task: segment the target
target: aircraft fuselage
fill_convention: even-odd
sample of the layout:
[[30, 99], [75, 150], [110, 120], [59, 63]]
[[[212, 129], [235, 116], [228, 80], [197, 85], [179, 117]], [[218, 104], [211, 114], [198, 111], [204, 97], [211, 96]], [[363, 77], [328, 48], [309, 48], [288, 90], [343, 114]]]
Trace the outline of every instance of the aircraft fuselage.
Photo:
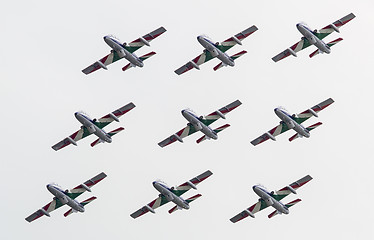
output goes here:
[[329, 54], [331, 51], [330, 47], [322, 40], [320, 39], [316, 36], [315, 35], [312, 30], [311, 30], [305, 25], [301, 23], [298, 23], [296, 26], [299, 31], [309, 42], [315, 46], [322, 52]]
[[274, 111], [277, 116], [291, 129], [295, 130], [298, 134], [304, 137], [309, 138], [310, 136], [310, 134], [308, 130], [304, 128], [301, 124], [297, 123], [288, 113], [283, 110], [279, 108], [275, 108]]
[[197, 131], [200, 131], [208, 137], [216, 140], [218, 139], [218, 137], [217, 133], [213, 131], [210, 127], [204, 124], [200, 119], [200, 118], [190, 111], [186, 109], [184, 110], [182, 110], [182, 114], [188, 122], [194, 126]]
[[289, 212], [288, 208], [282, 203], [273, 198], [271, 194], [261, 187], [257, 185], [256, 184], [253, 188], [254, 192], [263, 200], [264, 200], [267, 205], [268, 203], [268, 206], [272, 206], [274, 208], [279, 212], [284, 214], [288, 214]]
[[118, 40], [113, 37], [108, 35], [104, 37], [104, 41], [115, 51], [117, 52], [120, 57], [123, 57], [129, 61], [133, 66], [142, 67], [144, 66], [143, 61], [137, 57], [134, 53], [131, 53], [127, 50], [123, 46]]
[[48, 191], [54, 195], [57, 199], [59, 199], [62, 204], [66, 204], [76, 211], [83, 212], [85, 211], [84, 206], [74, 199], [70, 198], [63, 190], [52, 184], [49, 184], [45, 187], [47, 187]]
[[203, 36], [198, 36], [197, 39], [199, 42], [206, 50], [210, 52], [213, 57], [217, 57], [219, 59], [226, 65], [232, 66], [232, 68], [235, 64], [235, 63], [231, 57], [226, 54], [227, 53], [221, 51], [215, 44], [205, 37]]
[[108, 134], [102, 129], [101, 129], [95, 125], [94, 121], [89, 118], [86, 116], [78, 112], [76, 112], [75, 115], [76, 119], [85, 127], [86, 127], [89, 132], [94, 134], [98, 137], [103, 141], [110, 143], [112, 142], [111, 136]]
[[189, 209], [190, 207], [188, 203], [182, 198], [174, 194], [168, 187], [161, 183], [154, 180], [153, 185], [156, 189], [158, 191], [168, 200], [173, 202], [174, 203], [179, 207], [185, 209]]

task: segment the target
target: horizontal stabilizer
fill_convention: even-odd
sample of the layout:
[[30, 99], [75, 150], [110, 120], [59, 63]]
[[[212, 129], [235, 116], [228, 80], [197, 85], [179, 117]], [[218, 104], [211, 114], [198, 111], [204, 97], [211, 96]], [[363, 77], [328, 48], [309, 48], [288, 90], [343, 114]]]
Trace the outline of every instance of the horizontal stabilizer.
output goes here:
[[[189, 203], [193, 201], [202, 196], [201, 194], [198, 194], [196, 195], [185, 200], [185, 201]], [[175, 206], [167, 212], [169, 212], [169, 214], [170, 214], [174, 212], [179, 209], [180, 209], [177, 205]]]
[[122, 71], [125, 71], [131, 68], [132, 67], [134, 66], [130, 63], [128, 64], [122, 68]]
[[[124, 128], [122, 127], [119, 128], [114, 130], [108, 133], [108, 135], [112, 136], [124, 130]], [[105, 142], [99, 138], [98, 139], [91, 143], [91, 147], [93, 147], [102, 142]]]
[[[339, 39], [336, 39], [326, 44], [330, 47], [331, 47], [343, 40], [342, 38], [337, 38]], [[309, 57], [311, 58], [317, 55], [318, 55], [319, 51], [320, 52], [318, 48], [317, 50], [310, 54]]]
[[[297, 199], [293, 201], [286, 204], [285, 206], [288, 208], [292, 207], [292, 206], [301, 201], [301, 199]], [[274, 217], [274, 216], [279, 214], [278, 210], [276, 210], [267, 216], [269, 217], [267, 218], [271, 218]]]
[[[316, 128], [321, 125], [323, 124], [320, 122], [317, 123], [312, 125], [306, 128], [309, 132], [310, 131]], [[290, 143], [291, 142], [299, 137], [299, 134], [297, 133], [290, 138], [289, 139]]]
[[[82, 204], [84, 206], [96, 199], [96, 197], [92, 197], [86, 200], [81, 202], [80, 204]], [[69, 216], [71, 213], [76, 212], [76, 210], [75, 212], [72, 208], [64, 214], [65, 217]]]
[[[238, 58], [248, 52], [246, 51], [244, 51], [244, 50], [240, 52], [229, 57], [233, 60], [234, 60]], [[224, 66], [227, 66], [222, 62], [220, 63], [212, 69], [214, 69], [214, 71], [215, 71], [219, 69]]]
[[140, 57], [139, 58], [143, 61], [156, 54], [157, 53], [153, 51], [151, 52], [146, 54]]
[[[213, 130], [214, 132], [218, 133], [227, 128], [231, 125], [228, 124], [226, 124]], [[199, 143], [209, 138], [205, 135], [203, 136], [196, 141], [198, 143]]]

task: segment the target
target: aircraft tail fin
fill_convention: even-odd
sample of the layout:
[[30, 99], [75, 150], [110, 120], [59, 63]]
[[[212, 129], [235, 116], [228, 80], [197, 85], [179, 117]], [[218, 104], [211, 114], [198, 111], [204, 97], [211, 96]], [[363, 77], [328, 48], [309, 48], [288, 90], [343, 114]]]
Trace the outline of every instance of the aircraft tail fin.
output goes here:
[[[234, 60], [238, 58], [248, 52], [246, 51], [242, 50], [244, 51], [242, 51], [231, 56], [229, 57], [233, 60]], [[224, 66], [227, 66], [222, 62], [220, 63], [212, 69], [214, 69], [214, 71], [215, 71], [219, 69]]]
[[[85, 200], [80, 203], [81, 204], [84, 206], [96, 199], [96, 197], [92, 197], [90, 198]], [[69, 216], [71, 214], [77, 212], [77, 211], [71, 208], [71, 209], [64, 214], [65, 217]]]
[[[118, 128], [108, 133], [111, 137], [112, 136], [122, 131], [123, 130], [125, 129], [123, 127], [119, 127], [121, 128]], [[98, 139], [91, 143], [91, 147], [93, 147], [100, 143], [105, 142], [99, 138]]]
[[[193, 201], [202, 196], [201, 194], [197, 194], [197, 195], [191, 197], [185, 200], [185, 201], [189, 203]], [[176, 205], [176, 206], [173, 207], [173, 208], [168, 211], [169, 213], [170, 214], [174, 212], [179, 209], [182, 209]]]
[[[156, 52], [152, 52], [154, 51], [151, 52], [146, 54], [138, 58], [142, 61], [143, 61], [156, 54]], [[131, 68], [132, 67], [134, 67], [134, 65], [130, 63], [128, 64], [122, 68], [122, 71], [125, 71]]]
[[[336, 39], [326, 44], [330, 47], [331, 47], [343, 40], [342, 38], [337, 38], [339, 39]], [[317, 51], [316, 49], [315, 51], [308, 56], [311, 58], [315, 56], [321, 52], [317, 49]]]
[[[301, 199], [297, 199], [295, 200], [290, 202], [284, 205], [287, 207], [288, 208], [289, 208], [296, 204], [297, 203], [301, 201]], [[275, 216], [275, 215], [282, 214], [277, 210], [276, 210], [267, 216], [269, 217], [267, 218], [271, 218]]]
[[[321, 125], [323, 124], [320, 122], [317, 123], [312, 125], [306, 128], [309, 132], [310, 131], [316, 128]], [[296, 134], [289, 138], [290, 143], [291, 142], [299, 137], [299, 135], [297, 132]]]
[[[226, 124], [213, 130], [214, 132], [218, 133], [224, 130], [225, 129], [231, 125], [228, 124]], [[198, 143], [199, 143], [209, 138], [205, 135], [203, 136], [196, 141]]]

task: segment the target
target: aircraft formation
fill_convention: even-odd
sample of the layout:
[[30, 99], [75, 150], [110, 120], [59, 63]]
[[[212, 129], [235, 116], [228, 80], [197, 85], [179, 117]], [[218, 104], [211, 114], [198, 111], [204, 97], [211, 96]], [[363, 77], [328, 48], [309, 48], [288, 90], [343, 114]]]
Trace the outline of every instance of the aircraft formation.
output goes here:
[[[107, 66], [123, 58], [130, 62], [122, 68], [123, 72], [133, 67], [144, 67], [143, 61], [156, 54], [152, 51], [139, 57], [133, 53], [144, 46], [150, 46], [150, 42], [166, 32], [165, 27], [161, 27], [129, 43], [123, 43], [115, 37], [111, 35], [104, 36], [104, 40], [111, 49], [109, 54], [82, 70], [83, 74], [89, 74], [102, 68], [108, 70]], [[97, 119], [91, 119], [88, 115], [81, 112], [75, 112], [75, 117], [81, 124], [80, 129], [52, 146], [53, 150], [57, 151], [71, 144], [77, 146], [77, 141], [93, 134], [98, 138], [91, 144], [92, 148], [100, 143], [112, 143], [112, 136], [124, 130], [123, 126], [107, 133], [103, 128], [113, 122], [119, 122], [119, 118], [131, 110], [135, 108], [135, 104], [131, 102]], [[242, 104], [240, 100], [235, 101], [204, 116], [199, 116], [190, 109], [181, 109], [181, 114], [188, 121], [187, 126], [158, 143], [161, 149], [177, 141], [183, 143], [182, 139], [199, 131], [203, 134], [196, 140], [198, 144], [208, 139], [218, 140], [218, 133], [231, 126], [227, 123], [214, 129], [209, 126], [219, 119], [226, 120], [226, 115]], [[247, 52], [243, 50], [230, 56], [225, 52], [237, 45], [242, 45], [243, 40], [259, 29], [254, 25], [220, 43], [215, 43], [206, 36], [201, 35], [196, 38], [204, 49], [202, 54], [175, 70], [176, 74], [180, 75], [194, 68], [200, 70], [200, 65], [214, 58], [220, 59], [219, 64], [214, 67], [214, 72], [224, 66], [235, 66], [235, 60]], [[200, 193], [187, 198], [182, 198], [183, 194], [192, 189], [196, 190], [198, 185], [214, 174], [208, 170], [176, 187], [170, 187], [162, 181], [154, 181], [152, 184], [159, 194], [157, 198], [129, 215], [135, 219], [149, 212], [155, 213], [155, 209], [167, 203], [171, 202], [175, 204], [168, 212], [171, 214], [177, 210], [189, 209], [191, 202], [201, 197]], [[275, 141], [277, 136], [291, 129], [297, 132], [289, 138], [290, 143], [298, 138], [310, 138], [310, 131], [322, 125], [321, 121], [304, 128], [302, 123], [312, 117], [318, 117], [319, 113], [334, 102], [333, 98], [328, 98], [320, 103], [298, 114], [291, 114], [282, 108], [275, 108], [274, 112], [281, 121], [278, 125], [250, 142], [254, 146], [264, 142], [269, 139]], [[267, 216], [271, 218], [279, 214], [289, 214], [289, 208], [300, 202], [302, 199], [295, 199], [285, 204], [280, 201], [291, 194], [295, 194], [300, 187], [312, 180], [310, 174], [276, 191], [269, 191], [261, 185], [255, 185], [251, 188], [260, 198], [255, 204], [229, 219], [233, 224], [249, 216], [254, 218], [256, 213], [268, 207], [276, 209]], [[97, 198], [91, 197], [81, 202], [75, 199], [86, 191], [91, 192], [91, 188], [105, 178], [107, 174], [103, 172], [70, 190], [64, 190], [56, 184], [50, 184], [46, 186], [49, 192], [54, 196], [52, 201], [24, 219], [31, 222], [43, 216], [50, 216], [51, 212], [65, 205], [71, 208], [64, 214], [65, 218], [72, 213], [85, 211], [85, 206]], [[272, 58], [275, 63], [291, 55], [296, 57], [298, 52], [314, 44], [317, 49], [309, 55], [310, 59], [320, 53], [331, 54], [331, 47], [342, 40], [342, 37], [326, 43], [322, 40], [333, 32], [340, 33], [340, 28], [353, 19], [355, 15], [351, 13], [319, 30], [312, 30], [302, 22], [295, 26], [303, 36], [300, 41]]]

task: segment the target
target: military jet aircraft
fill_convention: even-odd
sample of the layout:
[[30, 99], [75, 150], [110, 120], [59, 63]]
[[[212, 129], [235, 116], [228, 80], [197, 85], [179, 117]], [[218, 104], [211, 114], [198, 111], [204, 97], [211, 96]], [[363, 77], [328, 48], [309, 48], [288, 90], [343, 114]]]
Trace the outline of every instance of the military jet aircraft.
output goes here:
[[289, 185], [274, 193], [275, 191], [269, 192], [263, 187], [259, 185], [252, 186], [254, 191], [260, 198], [258, 202], [230, 219], [231, 222], [235, 223], [249, 216], [255, 218], [254, 214], [270, 206], [276, 209], [275, 211], [268, 215], [268, 218], [272, 218], [274, 216], [278, 214], [289, 214], [289, 208], [301, 201], [301, 199], [297, 199], [290, 202], [284, 205], [280, 200], [292, 193], [296, 194], [296, 190], [311, 180], [313, 180], [311, 176], [307, 175], [301, 179]]
[[197, 117], [191, 110], [185, 109], [181, 111], [182, 114], [186, 119], [189, 122], [186, 127], [174, 134], [157, 144], [161, 147], [164, 147], [176, 141], [183, 142], [183, 138], [192, 134], [200, 130], [204, 135], [195, 142], [199, 143], [207, 139], [218, 139], [217, 133], [225, 129], [231, 125], [226, 124], [213, 130], [208, 126], [220, 118], [225, 119], [225, 114], [233, 110], [237, 107], [241, 105], [241, 101], [237, 100], [232, 103], [204, 117], [203, 116]]
[[340, 38], [336, 39], [326, 44], [322, 39], [323, 39], [334, 31], [339, 33], [340, 32], [339, 28], [347, 23], [352, 20], [355, 16], [352, 12], [350, 14], [321, 29], [319, 31], [315, 30], [313, 31], [306, 25], [302, 23], [298, 23], [296, 26], [299, 31], [303, 36], [300, 41], [271, 59], [275, 62], [277, 62], [291, 55], [297, 57], [297, 52], [302, 50], [312, 45], [316, 46], [318, 48], [314, 52], [309, 55], [310, 59], [320, 53], [325, 53], [329, 54], [331, 51], [331, 47], [344, 39]]
[[213, 43], [208, 37], [201, 35], [196, 38], [204, 48], [204, 52], [200, 55], [181, 67], [174, 71], [176, 74], [180, 75], [194, 68], [200, 70], [199, 65], [200, 65], [216, 57], [222, 62], [213, 68], [215, 71], [224, 66], [234, 66], [235, 64], [234, 60], [238, 58], [248, 52], [242, 51], [238, 53], [231, 56], [227, 55], [225, 52], [232, 47], [237, 44], [242, 45], [241, 41], [259, 29], [254, 25], [249, 28], [243, 31], [228, 39], [221, 43]]
[[170, 188], [160, 181], [154, 181], [153, 185], [156, 189], [156, 190], [160, 192], [159, 197], [138, 210], [130, 215], [134, 219], [141, 216], [146, 213], [149, 212], [155, 213], [154, 209], [155, 209], [171, 201], [177, 205], [168, 211], [170, 214], [174, 212], [179, 209], [190, 209], [189, 203], [193, 201], [202, 196], [201, 194], [194, 195], [194, 196], [187, 199], [184, 199], [180, 196], [192, 188], [196, 190], [197, 189], [196, 185], [200, 183], [204, 180], [214, 174], [209, 170], [192, 179], [175, 188], [174, 187]]
[[85, 210], [84, 206], [96, 199], [96, 197], [92, 197], [84, 201], [79, 202], [75, 199], [80, 195], [86, 191], [92, 192], [90, 188], [102, 180], [108, 175], [102, 172], [96, 176], [72, 189], [63, 191], [58, 185], [54, 184], [49, 184], [46, 186], [49, 192], [50, 192], [55, 196], [52, 201], [26, 218], [25, 219], [26, 221], [31, 222], [39, 218], [44, 215], [50, 217], [49, 213], [66, 204], [72, 208], [64, 214], [65, 218], [74, 212], [84, 212]]
[[154, 31], [143, 36], [135, 40], [128, 44], [124, 43], [121, 43], [121, 41], [115, 37], [111, 35], [104, 36], [104, 40], [112, 49], [110, 54], [97, 61], [91, 65], [81, 71], [84, 73], [89, 74], [101, 68], [107, 70], [106, 66], [123, 58], [127, 59], [130, 63], [123, 67], [122, 70], [124, 71], [132, 67], [143, 67], [144, 65], [143, 61], [157, 53], [151, 52], [139, 57], [133, 53], [140, 48], [145, 45], [150, 46], [150, 41], [151, 41], [166, 31], [165, 27], [160, 27]]
[[255, 139], [251, 142], [254, 146], [259, 144], [269, 139], [276, 140], [274, 137], [291, 129], [296, 130], [296, 134], [289, 138], [290, 142], [294, 140], [299, 137], [303, 137], [310, 138], [310, 131], [323, 124], [320, 122], [317, 123], [305, 128], [305, 127], [300, 124], [313, 116], [318, 117], [318, 112], [319, 112], [334, 102], [334, 100], [330, 98], [315, 106], [297, 115], [293, 114], [292, 116], [283, 109], [281, 108], [275, 108], [274, 111], [277, 116], [282, 120], [278, 126], [270, 130], [259, 137]]
[[71, 144], [77, 146], [77, 141], [90, 135], [94, 134], [99, 138], [90, 144], [93, 147], [100, 143], [104, 142], [111, 143], [112, 141], [112, 136], [125, 129], [122, 127], [119, 128], [107, 133], [102, 129], [110, 123], [114, 121], [119, 122], [119, 117], [120, 117], [135, 107], [135, 106], [132, 102], [108, 114], [97, 120], [95, 119], [91, 119], [83, 113], [77, 112], [75, 114], [76, 119], [82, 124], [81, 129], [69, 136], [53, 146], [52, 147], [55, 151], [59, 150]]

